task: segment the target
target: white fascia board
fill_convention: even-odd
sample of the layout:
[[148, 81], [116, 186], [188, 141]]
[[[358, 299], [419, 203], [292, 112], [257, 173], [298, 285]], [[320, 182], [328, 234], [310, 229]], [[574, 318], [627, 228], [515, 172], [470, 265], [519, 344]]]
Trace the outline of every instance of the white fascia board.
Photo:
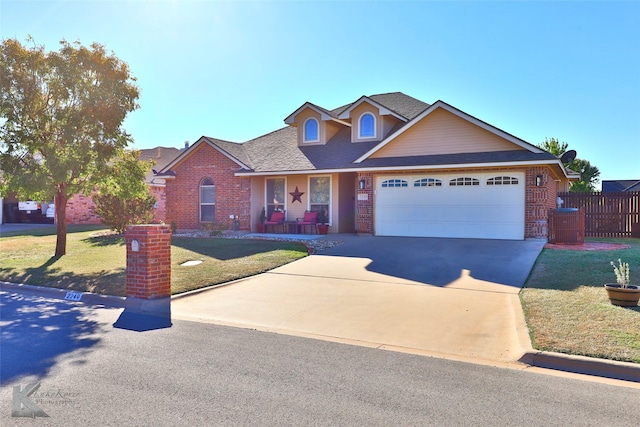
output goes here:
[[519, 146], [533, 153], [543, 153], [543, 150], [493, 126], [449, 105], [442, 101], [438, 100], [405, 126], [373, 148], [356, 160], [354, 163], [359, 163], [366, 159], [376, 152], [401, 135], [415, 124], [439, 108], [441, 108], [461, 118]]
[[[256, 172], [237, 172], [233, 174], [236, 176], [271, 176], [294, 175], [310, 175], [353, 172], [400, 171], [427, 170], [488, 168], [495, 167], [517, 167], [547, 165], [558, 165], [564, 170], [559, 160], [545, 160], [543, 161], [535, 160], [530, 161], [508, 162], [472, 163], [433, 165], [392, 166], [386, 166], [362, 168], [346, 168], [338, 169], [286, 171]], [[575, 178], [575, 176], [567, 174], [565, 170], [564, 174], [568, 179]]]
[[321, 120], [325, 121], [328, 120], [333, 120], [334, 118], [329, 115], [325, 112], [321, 110], [313, 104], [309, 102], [308, 101], [291, 114], [284, 120], [285, 124], [292, 125], [295, 121], [295, 117], [302, 111], [307, 108], [311, 109], [317, 113], [321, 116]]
[[378, 115], [391, 115], [395, 117], [404, 122], [408, 121], [405, 117], [401, 116], [378, 103], [365, 96], [363, 96], [357, 101], [344, 111], [337, 117], [340, 119], [346, 119], [350, 118], [351, 111], [364, 102], [366, 102], [371, 105], [378, 109]]
[[352, 124], [348, 122], [334, 118], [332, 116], [331, 120], [335, 122], [345, 126], [350, 127], [352, 126]]

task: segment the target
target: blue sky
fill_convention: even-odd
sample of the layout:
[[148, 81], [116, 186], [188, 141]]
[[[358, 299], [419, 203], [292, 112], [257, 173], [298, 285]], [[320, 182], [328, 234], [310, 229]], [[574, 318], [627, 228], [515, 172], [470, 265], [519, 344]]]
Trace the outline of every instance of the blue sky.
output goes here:
[[352, 102], [364, 95], [400, 91], [429, 103], [439, 99], [535, 145], [554, 136], [601, 170], [601, 179], [640, 179], [640, 2], [394, 2], [192, 1], [187, 0], [145, 1], [68, 1], [0, 0], [0, 37], [24, 41], [28, 34], [49, 50], [57, 50], [59, 39], [101, 43], [129, 64], [141, 90], [140, 107], [125, 120], [125, 129], [134, 136], [136, 148], [180, 147], [205, 135], [240, 143], [285, 126], [283, 120], [306, 101], [331, 109]]

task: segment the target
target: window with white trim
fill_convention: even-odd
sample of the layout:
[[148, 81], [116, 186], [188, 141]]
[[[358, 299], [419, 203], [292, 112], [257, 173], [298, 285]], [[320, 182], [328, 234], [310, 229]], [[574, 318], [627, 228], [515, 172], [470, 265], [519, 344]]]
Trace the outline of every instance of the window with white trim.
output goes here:
[[200, 201], [200, 222], [214, 222], [215, 218], [215, 186], [214, 182], [212, 178], [204, 178], [201, 182], [199, 187]]
[[438, 187], [442, 186], [442, 182], [440, 179], [432, 178], [423, 178], [414, 181], [414, 187], [432, 187], [436, 186]]
[[389, 179], [382, 182], [381, 187], [385, 188], [402, 187], [408, 187], [408, 183], [406, 180], [398, 179]]
[[328, 221], [331, 217], [330, 213], [331, 201], [331, 176], [318, 176], [316, 177], [309, 177], [309, 211], [319, 211], [324, 210], [326, 221]]
[[286, 183], [285, 178], [266, 178], [266, 194], [267, 218], [270, 218], [272, 213], [275, 211], [286, 211], [285, 201], [285, 189]]
[[497, 176], [487, 180], [487, 185], [517, 185], [519, 182], [517, 178], [508, 176]]
[[371, 113], [368, 112], [361, 115], [359, 119], [359, 123], [358, 130], [359, 128], [358, 138], [375, 138], [376, 134], [376, 129], [375, 116]]
[[456, 178], [449, 181], [449, 185], [452, 186], [479, 186], [479, 180], [475, 178], [467, 177], [458, 177], [460, 178]]
[[307, 119], [304, 123], [303, 128], [303, 142], [307, 143], [308, 142], [319, 142], [319, 124], [317, 119], [312, 117]]

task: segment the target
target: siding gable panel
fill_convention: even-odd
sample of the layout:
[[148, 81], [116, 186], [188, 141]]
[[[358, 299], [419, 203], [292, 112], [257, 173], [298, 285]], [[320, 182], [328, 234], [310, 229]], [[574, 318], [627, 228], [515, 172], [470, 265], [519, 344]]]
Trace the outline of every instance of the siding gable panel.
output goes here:
[[439, 108], [428, 115], [405, 132], [375, 153], [370, 158], [378, 158], [413, 156], [501, 151], [518, 150], [525, 149], [469, 122], [449, 112]]

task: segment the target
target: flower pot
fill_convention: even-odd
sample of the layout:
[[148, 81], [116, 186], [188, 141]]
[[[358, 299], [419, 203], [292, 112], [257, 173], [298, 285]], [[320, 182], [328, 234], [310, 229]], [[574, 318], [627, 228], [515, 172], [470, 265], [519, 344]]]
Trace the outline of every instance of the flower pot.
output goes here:
[[258, 223], [257, 225], [258, 233], [264, 233], [264, 224], [262, 223]]
[[320, 234], [324, 234], [326, 235], [328, 231], [329, 225], [327, 224], [318, 224], [317, 226], [319, 235]]
[[630, 285], [626, 288], [621, 288], [620, 284], [604, 284], [605, 288], [607, 292], [611, 304], [618, 306], [627, 307], [632, 307], [637, 306], [640, 299], [640, 287], [632, 285]]

